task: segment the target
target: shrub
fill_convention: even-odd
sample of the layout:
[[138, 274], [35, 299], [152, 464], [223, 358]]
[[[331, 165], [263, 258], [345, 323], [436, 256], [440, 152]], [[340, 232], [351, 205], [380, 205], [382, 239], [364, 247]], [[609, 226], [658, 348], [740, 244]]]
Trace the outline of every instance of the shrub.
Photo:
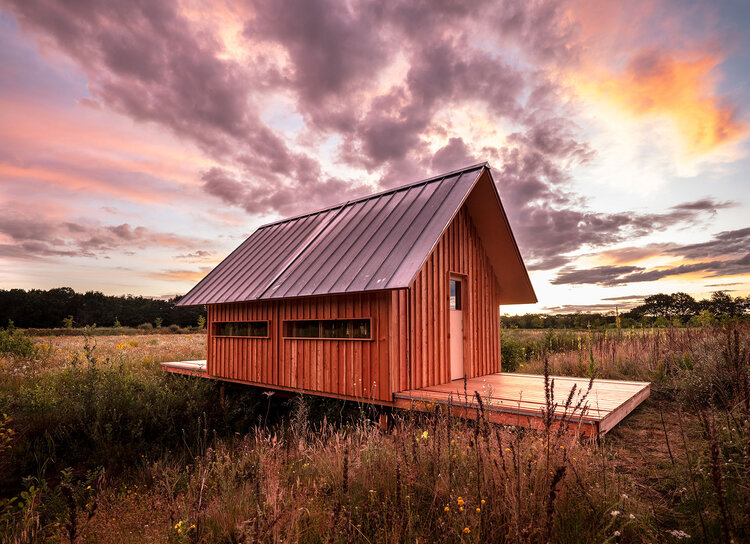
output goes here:
[[171, 332], [175, 333], [180, 331], [180, 327], [176, 324], [170, 324], [168, 328]]
[[0, 354], [23, 358], [29, 358], [34, 356], [36, 349], [34, 341], [26, 336], [23, 332], [17, 330], [11, 320], [6, 330], [0, 329]]
[[153, 330], [154, 326], [150, 323], [146, 322], [141, 324], [137, 327], [138, 329], [148, 331]]

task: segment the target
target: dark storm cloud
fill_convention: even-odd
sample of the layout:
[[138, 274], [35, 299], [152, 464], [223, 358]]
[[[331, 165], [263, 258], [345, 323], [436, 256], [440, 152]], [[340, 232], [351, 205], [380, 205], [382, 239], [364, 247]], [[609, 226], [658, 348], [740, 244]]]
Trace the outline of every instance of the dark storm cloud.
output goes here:
[[167, 247], [186, 250], [190, 250], [206, 245], [208, 241], [155, 231], [142, 226], [132, 226], [126, 223], [118, 225], [106, 226], [76, 223], [68, 221], [60, 222], [48, 219], [19, 214], [9, 209], [0, 210], [0, 234], [10, 239], [9, 243], [0, 244], [0, 256], [24, 259], [33, 259], [57, 257], [73, 257], [77, 256], [94, 257], [103, 256], [112, 251], [128, 252], [132, 255], [134, 250], [156, 247]]

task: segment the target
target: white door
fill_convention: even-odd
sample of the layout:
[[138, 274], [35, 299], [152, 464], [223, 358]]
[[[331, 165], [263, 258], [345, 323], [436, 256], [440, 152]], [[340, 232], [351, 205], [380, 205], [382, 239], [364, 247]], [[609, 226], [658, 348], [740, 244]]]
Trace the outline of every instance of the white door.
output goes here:
[[451, 380], [462, 379], [464, 376], [464, 334], [463, 311], [464, 305], [461, 280], [457, 279], [450, 279], [450, 296], [449, 303], [450, 325], [450, 350]]

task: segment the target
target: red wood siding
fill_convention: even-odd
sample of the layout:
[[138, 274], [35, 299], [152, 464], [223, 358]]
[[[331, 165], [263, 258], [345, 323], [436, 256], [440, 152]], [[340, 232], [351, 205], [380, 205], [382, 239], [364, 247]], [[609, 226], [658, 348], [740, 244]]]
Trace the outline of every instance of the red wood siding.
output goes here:
[[[464, 276], [464, 326], [466, 341], [464, 362], [468, 377], [500, 372], [499, 286], [471, 219], [464, 205], [458, 213], [428, 258], [409, 289], [391, 292], [393, 312], [391, 329], [399, 331], [398, 339], [392, 339], [392, 373], [399, 390], [413, 389], [449, 382], [450, 378], [449, 309], [448, 282], [451, 272]], [[411, 349], [407, 362], [400, 357], [397, 362], [394, 354], [406, 355], [405, 345]]]
[[[367, 293], [211, 305], [208, 312], [209, 327], [207, 373], [212, 376], [251, 383], [317, 392], [346, 397], [392, 401], [392, 394], [389, 359], [390, 314], [391, 292], [371, 292]], [[335, 319], [340, 318], [371, 318], [371, 340], [324, 340], [283, 338], [282, 321], [308, 319]], [[269, 339], [213, 337], [213, 323], [224, 321], [247, 321], [270, 320]]]

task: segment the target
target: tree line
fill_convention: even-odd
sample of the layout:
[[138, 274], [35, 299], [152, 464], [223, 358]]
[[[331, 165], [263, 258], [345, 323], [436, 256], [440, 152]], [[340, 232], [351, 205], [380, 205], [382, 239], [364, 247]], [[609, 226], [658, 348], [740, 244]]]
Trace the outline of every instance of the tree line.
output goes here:
[[648, 326], [695, 326], [708, 325], [730, 319], [747, 318], [750, 313], [750, 297], [733, 297], [724, 291], [717, 291], [712, 294], [710, 298], [698, 300], [686, 293], [658, 294], [646, 297], [642, 304], [626, 312], [592, 313], [581, 312], [566, 314], [528, 314], [513, 316], [505, 315], [500, 319], [505, 328], [533, 329], [571, 329], [592, 328]]
[[182, 297], [177, 297], [167, 300], [153, 299], [140, 296], [109, 296], [97, 291], [78, 293], [68, 286], [46, 290], [32, 289], [28, 291], [21, 289], [0, 290], [0, 326], [6, 325], [11, 321], [19, 328], [43, 328], [97, 326], [117, 326], [134, 327], [147, 323], [154, 325], [176, 325], [180, 327], [196, 326], [205, 314], [205, 307], [175, 307], [176, 302]]

